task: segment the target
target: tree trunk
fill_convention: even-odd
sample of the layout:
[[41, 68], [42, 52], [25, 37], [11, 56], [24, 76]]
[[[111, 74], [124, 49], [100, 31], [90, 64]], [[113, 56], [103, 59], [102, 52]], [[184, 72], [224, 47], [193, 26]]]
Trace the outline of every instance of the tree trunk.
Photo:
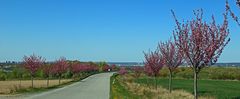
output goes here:
[[33, 89], [33, 76], [31, 76], [32, 86]]
[[157, 91], [157, 81], [156, 76], [154, 77], [155, 81], [155, 87]]
[[59, 75], [59, 86], [61, 83], [61, 75]]
[[150, 88], [149, 84], [150, 82], [148, 81], [152, 80], [147, 76], [146, 83], [147, 83], [147, 87]]
[[169, 74], [170, 72], [169, 77], [169, 91], [171, 94], [172, 88], [172, 71], [170, 69]]
[[21, 89], [21, 81], [22, 79], [20, 77], [19, 81], [20, 80], [19, 86]]
[[49, 77], [47, 77], [47, 87], [49, 87]]
[[198, 99], [198, 95], [197, 90], [198, 92], [197, 86], [198, 88], [198, 81], [197, 83], [198, 78], [198, 74], [196, 70], [194, 70], [194, 99]]

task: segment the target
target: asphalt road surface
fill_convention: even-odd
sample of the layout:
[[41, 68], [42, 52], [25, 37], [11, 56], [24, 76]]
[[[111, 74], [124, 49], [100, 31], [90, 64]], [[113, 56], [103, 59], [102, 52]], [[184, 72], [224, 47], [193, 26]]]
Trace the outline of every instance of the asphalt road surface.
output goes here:
[[99, 74], [93, 75], [81, 81], [58, 89], [52, 90], [45, 92], [35, 94], [18, 96], [10, 97], [0, 97], [0, 99], [109, 99], [110, 87], [110, 76], [114, 73], [101, 73]]

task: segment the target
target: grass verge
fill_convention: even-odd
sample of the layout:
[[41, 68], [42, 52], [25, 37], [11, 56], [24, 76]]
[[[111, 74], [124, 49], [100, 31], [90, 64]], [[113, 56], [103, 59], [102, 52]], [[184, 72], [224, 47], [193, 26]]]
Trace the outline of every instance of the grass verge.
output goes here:
[[[111, 95], [110, 99], [193, 99], [193, 95], [191, 93], [187, 92], [184, 90], [175, 90], [171, 92], [170, 94], [168, 90], [160, 86], [157, 87], [157, 89], [153, 86], [149, 86], [145, 84], [141, 84], [135, 83], [133, 80], [135, 79], [130, 75], [115, 75], [111, 77]], [[212, 97], [199, 97], [199, 99], [215, 99]]]
[[125, 86], [124, 88], [124, 83], [118, 75], [119, 74], [113, 74], [113, 76], [111, 76], [110, 81], [110, 89], [111, 87], [110, 92], [110, 99], [142, 99], [136, 95], [132, 94]]

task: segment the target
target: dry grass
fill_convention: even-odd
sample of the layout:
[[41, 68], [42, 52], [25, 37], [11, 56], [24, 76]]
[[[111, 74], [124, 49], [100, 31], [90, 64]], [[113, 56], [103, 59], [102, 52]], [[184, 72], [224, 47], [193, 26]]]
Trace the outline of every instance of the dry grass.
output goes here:
[[[21, 80], [21, 85], [20, 85], [20, 81], [0, 81], [0, 94], [9, 94], [14, 92], [19, 89], [23, 89], [30, 88], [31, 86], [31, 80], [23, 80], [22, 82]], [[47, 80], [34, 80], [34, 88], [38, 88], [47, 87]], [[58, 80], [49, 80], [49, 86], [59, 85], [57, 84], [59, 84]], [[72, 81], [72, 79], [65, 79], [61, 80], [61, 83], [64, 83]]]
[[[132, 93], [142, 97], [142, 99], [192, 99], [195, 97], [192, 94], [183, 90], [173, 90], [172, 93], [169, 93], [169, 91], [167, 89], [163, 88], [160, 86], [157, 87], [157, 89], [153, 86], [141, 85], [133, 82], [132, 79], [134, 79], [130, 76], [125, 77], [125, 81], [124, 79], [126, 85], [125, 85], [130, 92], [132, 92]], [[213, 97], [199, 97], [199, 99], [216, 99]]]
[[[152, 86], [151, 87], [147, 86], [140, 85], [135, 83], [126, 83], [128, 87], [128, 91], [129, 90], [135, 94], [139, 94], [138, 95], [143, 97], [145, 99], [150, 99], [148, 98], [155, 99], [192, 99], [194, 98], [192, 94], [187, 92], [183, 90], [175, 90], [171, 92], [173, 93], [169, 93], [169, 91], [168, 90], [163, 88], [159, 86], [157, 89]], [[199, 97], [199, 99], [216, 99], [213, 97]]]

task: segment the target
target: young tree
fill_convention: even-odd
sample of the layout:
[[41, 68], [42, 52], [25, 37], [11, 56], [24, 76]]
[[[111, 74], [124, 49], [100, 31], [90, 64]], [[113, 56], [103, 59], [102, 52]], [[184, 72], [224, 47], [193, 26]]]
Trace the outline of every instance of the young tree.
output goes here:
[[[226, 3], [226, 13], [227, 15], [229, 11], [231, 17], [236, 21], [239, 26], [240, 26], [239, 18], [240, 16], [239, 17], [235, 14], [234, 13], [231, 9], [229, 4], [227, 0]], [[238, 8], [239, 7], [240, 9], [240, 0], [236, 0], [236, 4]]]
[[115, 64], [111, 65], [111, 71], [117, 71], [117, 68]]
[[33, 54], [34, 55], [32, 55], [28, 57], [29, 56], [24, 56], [23, 60], [24, 66], [25, 69], [29, 71], [30, 75], [31, 75], [32, 87], [33, 89], [33, 78], [38, 69], [41, 67], [45, 60], [45, 59], [39, 56], [37, 56]]
[[53, 67], [52, 64], [49, 64], [45, 63], [45, 64], [42, 68], [44, 74], [47, 78], [47, 87], [49, 87], [49, 79], [50, 75], [52, 72]]
[[240, 0], [236, 0], [236, 4], [239, 8], [240, 6]]
[[121, 67], [119, 71], [118, 70], [118, 74], [123, 75], [127, 74], [128, 72], [125, 67]]
[[145, 68], [145, 72], [150, 76], [153, 76], [155, 80], [155, 87], [157, 90], [157, 82], [156, 78], [159, 74], [159, 72], [162, 68], [164, 65], [164, 59], [161, 54], [157, 51], [153, 51], [155, 52], [144, 53], [145, 57], [145, 63], [144, 61], [145, 66], [144, 64]]
[[224, 16], [224, 21], [222, 25], [216, 25], [214, 18], [213, 16], [212, 18], [212, 22], [210, 23], [204, 22], [202, 19], [203, 14], [202, 10], [196, 10], [198, 11], [194, 11], [194, 16], [195, 14], [196, 18], [189, 21], [181, 24], [177, 19], [173, 11], [172, 12], [175, 19], [176, 25], [177, 25], [175, 30], [173, 34], [175, 39], [176, 45], [181, 51], [186, 61], [191, 67], [193, 69], [194, 75], [194, 95], [195, 99], [199, 98], [198, 97], [197, 92], [198, 85], [197, 78], [198, 80], [198, 75], [202, 68], [207, 67], [205, 66], [210, 66], [216, 63], [222, 52], [224, 48], [228, 43], [231, 40], [228, 37], [229, 32], [228, 27], [228, 23], [226, 13]]
[[158, 44], [158, 48], [160, 52], [165, 60], [165, 62], [164, 62], [166, 67], [168, 68], [169, 72], [169, 91], [171, 94], [172, 86], [172, 75], [174, 71], [177, 67], [183, 63], [183, 61], [182, 54], [180, 49], [176, 47], [175, 43], [174, 43], [169, 40], [170, 41], [164, 42], [166, 43], [162, 42]]
[[109, 64], [105, 63], [107, 62], [102, 61], [98, 63], [99, 68], [99, 72], [103, 72], [104, 70], [103, 71], [104, 68], [103, 67]]
[[105, 72], [109, 72], [111, 69], [109, 65], [107, 64], [103, 66], [103, 71]]
[[24, 66], [22, 65], [15, 65], [17, 66], [13, 69], [12, 73], [14, 77], [14, 78], [18, 78], [19, 80], [19, 86], [21, 89], [21, 83], [23, 76], [23, 75], [25, 71]]
[[60, 57], [60, 59], [56, 60], [55, 64], [54, 65], [54, 70], [55, 74], [59, 77], [59, 83], [60, 85], [61, 81], [62, 74], [66, 72], [68, 68], [68, 64], [65, 57]]
[[139, 78], [141, 74], [143, 71], [143, 67], [139, 66], [135, 66], [131, 69], [133, 69], [134, 75], [135, 78]]
[[83, 71], [82, 67], [83, 67], [81, 63], [73, 63], [71, 67], [71, 69], [70, 69], [73, 74], [73, 78], [75, 79], [80, 72]]

